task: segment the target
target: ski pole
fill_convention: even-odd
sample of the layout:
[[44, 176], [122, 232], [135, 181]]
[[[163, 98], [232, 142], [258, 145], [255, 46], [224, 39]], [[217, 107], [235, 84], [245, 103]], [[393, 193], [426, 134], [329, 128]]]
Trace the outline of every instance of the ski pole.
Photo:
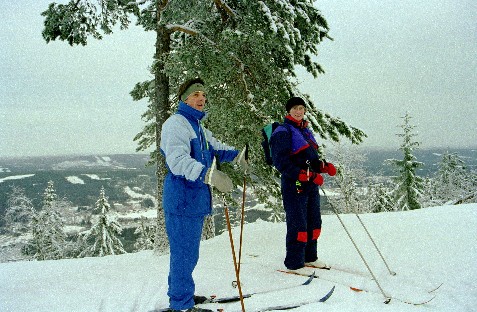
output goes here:
[[370, 233], [362, 220], [359, 215], [355, 212], [354, 212], [356, 217], [357, 217], [368, 236], [385, 265], [390, 275], [394, 276], [395, 274], [396, 276], [396, 272], [392, 271], [389, 266], [387, 262], [381, 252]]
[[[246, 175], [249, 173], [246, 171], [244, 171], [243, 182], [242, 204], [241, 209], [241, 226], [240, 230], [239, 251], [238, 271], [240, 274], [241, 262], [242, 249], [243, 237], [243, 230], [244, 226], [245, 210], [246, 190]], [[247, 163], [248, 163], [248, 152], [249, 146], [247, 142], [245, 149], [245, 154], [244, 156]]]
[[381, 258], [387, 269], [389, 274], [392, 276], [395, 276], [396, 274], [395, 272], [391, 270], [387, 262], [384, 257], [367, 228], [361, 218], [356, 211], [356, 209], [352, 209], [353, 212], [359, 221], [363, 228], [367, 234], [368, 237], [374, 246], [374, 247]]
[[[239, 291], [239, 295], [242, 309], [242, 312], [245, 312], [244, 300], [240, 282], [239, 271], [236, 256], [232, 232], [230, 220], [228, 207], [226, 201], [226, 197], [225, 193], [222, 193], [224, 211], [230, 243], [232, 254], [237, 285]], [[219, 171], [220, 169], [220, 164], [218, 160], [216, 155], [213, 159], [212, 168], [215, 164], [217, 167]]]
[[360, 250], [344, 223], [334, 206], [330, 201], [326, 193], [322, 187], [320, 187], [326, 199], [335, 215], [337, 216], [343, 228], [347, 234], [353, 244], [355, 248], [365, 265], [379, 289], [381, 293], [385, 298], [385, 299], [384, 303], [387, 304], [391, 301], [391, 297], [387, 295], [386, 294], [380, 284], [363, 255]]
[[222, 194], [223, 198], [224, 211], [226, 220], [229, 237], [232, 253], [233, 258], [234, 266], [237, 282], [242, 310], [242, 312], [245, 312], [245, 309], [243, 295], [241, 287], [239, 269], [237, 262], [234, 245], [231, 226], [229, 215], [228, 206], [227, 208], [225, 194]]

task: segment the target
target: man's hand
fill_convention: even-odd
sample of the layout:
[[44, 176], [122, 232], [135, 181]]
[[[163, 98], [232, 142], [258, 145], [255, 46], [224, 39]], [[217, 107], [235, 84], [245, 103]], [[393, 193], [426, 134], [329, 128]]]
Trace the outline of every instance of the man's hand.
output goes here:
[[215, 187], [218, 190], [223, 193], [228, 193], [232, 191], [233, 189], [233, 185], [232, 181], [228, 176], [228, 175], [221, 171], [217, 169], [216, 164], [216, 162], [215, 157], [211, 167], [207, 170], [204, 181], [205, 183]]
[[234, 164], [238, 164], [244, 173], [247, 174], [249, 171], [248, 154], [248, 143], [243, 150], [237, 155], [233, 161]]

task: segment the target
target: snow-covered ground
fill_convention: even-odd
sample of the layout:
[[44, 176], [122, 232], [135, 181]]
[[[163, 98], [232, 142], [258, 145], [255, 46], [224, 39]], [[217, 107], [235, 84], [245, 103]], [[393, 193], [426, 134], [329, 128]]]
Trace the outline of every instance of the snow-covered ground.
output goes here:
[[[326, 303], [315, 303], [300, 307], [294, 311], [340, 311], [477, 311], [477, 204], [427, 208], [416, 211], [370, 214], [360, 216], [378, 245], [390, 267], [398, 275], [390, 276], [380, 257], [376, 253], [355, 215], [342, 215], [343, 220], [373, 270], [386, 294], [409, 300], [421, 300], [436, 297], [426, 305], [416, 306], [393, 300], [388, 304], [382, 303], [384, 299], [335, 215], [323, 216], [323, 229], [319, 244], [319, 257], [330, 265], [355, 272], [351, 274], [335, 270], [315, 272], [322, 278], [315, 279], [310, 285], [253, 296], [245, 300], [246, 311], [253, 311], [264, 307], [297, 302], [322, 297], [332, 286], [336, 286], [335, 292]], [[168, 256], [158, 256], [149, 250], [140, 253], [93, 258], [5, 263], [0, 263], [0, 311], [49, 311], [145, 311], [168, 306], [167, 290]], [[285, 225], [258, 221], [244, 226], [244, 240], [241, 270], [242, 289], [244, 293], [298, 285], [307, 278], [280, 273], [275, 270], [283, 265]], [[222, 296], [237, 295], [237, 289], [232, 287], [235, 276], [228, 235], [224, 233], [214, 239], [202, 242], [200, 260], [194, 274], [197, 294]], [[225, 307], [225, 311], [241, 311], [240, 302], [229, 304], [210, 304], [206, 307], [214, 310]], [[370, 292], [358, 292], [351, 290], [349, 286], [366, 289]], [[238, 245], [239, 229], [234, 229], [233, 234]], [[443, 284], [431, 294], [425, 292]]]
[[0, 183], [11, 180], [15, 180], [27, 178], [34, 176], [36, 174], [26, 174], [24, 175], [17, 175], [9, 176], [2, 178], [0, 178]]

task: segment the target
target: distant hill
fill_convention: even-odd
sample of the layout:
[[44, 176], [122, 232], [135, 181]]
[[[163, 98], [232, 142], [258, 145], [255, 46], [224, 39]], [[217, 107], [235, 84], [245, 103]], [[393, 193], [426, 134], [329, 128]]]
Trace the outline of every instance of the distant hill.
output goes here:
[[6, 208], [8, 195], [13, 185], [24, 189], [27, 196], [32, 199], [36, 207], [40, 206], [43, 193], [49, 180], [53, 181], [55, 190], [60, 198], [64, 197], [75, 206], [86, 206], [93, 207], [99, 195], [100, 188], [103, 186], [111, 204], [133, 205], [130, 190], [134, 190], [145, 194], [154, 195], [156, 186], [155, 170], [154, 166], [146, 167], [149, 157], [148, 155], [130, 154], [132, 155], [82, 156], [66, 156], [44, 157], [14, 158], [0, 159], [0, 216], [3, 216]]
[[[134, 199], [129, 190], [133, 190], [148, 197], [154, 196], [156, 188], [155, 166], [145, 167], [150, 155], [142, 154], [126, 154], [122, 155], [59, 156], [45, 157], [0, 158], [0, 217], [2, 217], [6, 208], [6, 201], [13, 185], [21, 187], [25, 190], [27, 196], [33, 200], [35, 205], [39, 206], [48, 181], [52, 181], [59, 197], [65, 197], [76, 207], [86, 206], [93, 207], [99, 195], [100, 187], [104, 187], [110, 203], [127, 206], [138, 205], [139, 198]], [[385, 164], [385, 160], [393, 158], [402, 159], [402, 152], [395, 150], [379, 150], [375, 149], [362, 152], [367, 156], [364, 166], [369, 176], [378, 175], [390, 176], [395, 174], [390, 166]], [[437, 166], [446, 150], [442, 149], [423, 150], [417, 149], [414, 154], [418, 160], [426, 165], [417, 172], [422, 176], [428, 176], [437, 170]], [[455, 152], [464, 159], [468, 167], [472, 169], [477, 169], [477, 149], [455, 149], [448, 152]]]
[[[84, 225], [83, 221], [94, 213], [94, 209], [101, 187], [104, 187], [106, 195], [114, 211], [119, 211], [124, 229], [121, 238], [127, 251], [132, 251], [135, 238], [134, 230], [139, 221], [139, 214], [147, 214], [148, 218], [153, 219], [155, 215], [154, 203], [157, 183], [154, 166], [146, 167], [149, 155], [130, 154], [123, 155], [62, 156], [46, 157], [8, 158], [0, 159], [0, 234], [3, 224], [3, 218], [7, 205], [8, 196], [14, 186], [23, 188], [27, 196], [32, 199], [35, 207], [41, 207], [42, 196], [49, 180], [53, 182], [57, 195], [71, 202], [72, 212], [65, 211], [65, 216], [73, 216], [74, 220], [69, 220], [69, 226], [80, 226]], [[398, 151], [374, 150], [367, 150], [365, 154], [367, 159], [364, 164], [367, 176], [372, 177], [378, 175], [385, 177], [395, 175], [391, 167], [385, 164], [386, 159], [400, 159], [403, 155]], [[422, 176], [430, 175], [435, 172], [445, 150], [417, 150], [414, 156], [426, 165], [418, 173]], [[477, 170], [477, 151], [470, 149], [448, 151], [454, 152], [464, 159], [468, 167]], [[270, 212], [266, 209], [251, 209], [247, 211], [246, 222], [253, 222], [258, 219], [267, 220]], [[215, 218], [217, 235], [225, 228], [221, 202], [215, 204], [216, 213]], [[252, 194], [247, 195], [246, 207], [261, 207]], [[3, 248], [0, 254], [0, 260], [2, 252], [7, 254], [3, 258], [8, 259], [16, 257], [8, 257], [8, 252], [19, 251], [14, 248]], [[237, 208], [231, 202], [232, 220], [234, 222], [234, 212]], [[326, 214], [326, 198], [322, 198], [324, 208], [322, 212]], [[10, 243], [3, 242], [4, 247]]]

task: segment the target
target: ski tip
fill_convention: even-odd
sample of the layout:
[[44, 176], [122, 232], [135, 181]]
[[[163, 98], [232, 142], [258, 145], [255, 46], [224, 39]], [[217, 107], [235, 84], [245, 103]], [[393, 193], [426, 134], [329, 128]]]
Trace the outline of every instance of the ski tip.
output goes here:
[[320, 302], [324, 302], [326, 301], [330, 298], [334, 291], [336, 286], [333, 286], [329, 292], [323, 297], [318, 301]]
[[410, 304], [416, 306], [424, 305], [432, 301], [436, 296], [435, 294], [434, 296], [427, 300], [420, 302], [406, 302], [404, 303]]
[[313, 272], [309, 277], [302, 285], [309, 285], [313, 280], [316, 276], [314, 270]]
[[428, 291], [428, 293], [432, 293], [438, 290], [444, 283], [441, 283], [441, 284], [434, 288]]

